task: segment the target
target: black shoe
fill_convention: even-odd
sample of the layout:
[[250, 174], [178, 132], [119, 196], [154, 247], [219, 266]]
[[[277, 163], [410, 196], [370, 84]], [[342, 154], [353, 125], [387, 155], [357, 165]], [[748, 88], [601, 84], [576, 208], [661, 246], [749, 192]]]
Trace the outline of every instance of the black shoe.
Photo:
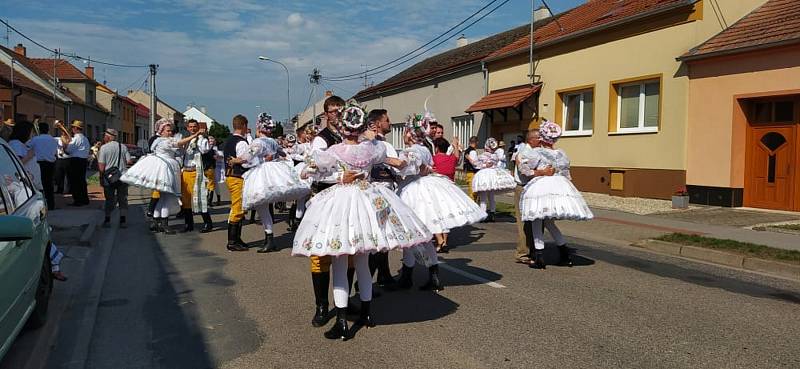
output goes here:
[[412, 287], [413, 283], [412, 277], [413, 273], [413, 268], [403, 265], [401, 271], [400, 279], [397, 284], [397, 289], [409, 289]]
[[147, 212], [148, 213], [146, 213], [148, 217], [152, 217], [155, 210], [155, 208], [159, 199], [157, 198], [152, 198], [151, 196], [150, 201], [148, 205]]
[[200, 233], [207, 233], [212, 231], [213, 229], [213, 223], [209, 213], [203, 213], [201, 214], [204, 224], [200, 231]]
[[340, 339], [344, 341], [350, 338], [349, 335], [349, 329], [347, 324], [346, 315], [346, 309], [337, 309], [337, 317], [335, 322], [332, 328], [324, 333], [324, 337], [328, 339]]
[[542, 270], [546, 269], [546, 264], [544, 263], [543, 250], [536, 250], [534, 253], [534, 262], [529, 265], [530, 268], [537, 269], [542, 269]]
[[241, 237], [242, 232], [243, 222], [239, 221], [241, 222], [239, 222], [235, 224], [235, 228], [236, 242], [242, 247], [249, 248], [248, 244], [243, 241]]
[[161, 223], [161, 227], [160, 225], [161, 232], [162, 232], [167, 235], [174, 235], [176, 232], [169, 227], [169, 222], [168, 218], [162, 218], [160, 219]]
[[160, 232], [159, 228], [158, 219], [154, 218], [151, 218], [151, 223], [149, 229], [152, 232], [156, 233]]
[[376, 326], [371, 316], [371, 308], [370, 310], [371, 301], [361, 301], [361, 309], [358, 320], [354, 324], [363, 327], [371, 328]]
[[191, 210], [189, 209], [184, 209], [183, 212], [183, 216], [185, 225], [181, 233], [186, 233], [194, 231], [194, 216]]
[[311, 273], [312, 282], [315, 298], [316, 310], [312, 322], [312, 326], [316, 327], [320, 327], [326, 324], [329, 319], [329, 312], [328, 307], [329, 303], [328, 298], [328, 293], [330, 282], [330, 272]]
[[221, 203], [221, 199], [220, 195], [217, 195], [217, 199], [216, 204], [218, 207]]
[[486, 218], [485, 222], [490, 223], [496, 222], [495, 221], [495, 212], [488, 212], [487, 218]]
[[230, 251], [248, 251], [247, 247], [242, 245], [238, 242], [238, 238], [237, 227], [241, 223], [228, 223], [228, 239], [226, 248]]
[[263, 244], [261, 248], [259, 248], [257, 252], [260, 253], [266, 253], [278, 251], [273, 241], [273, 234], [267, 233], [265, 231], [265, 239]]
[[569, 248], [565, 245], [562, 245], [558, 247], [560, 258], [559, 265], [562, 266], [566, 266], [571, 267], [573, 266], [573, 262], [571, 253]]
[[110, 217], [105, 217], [103, 222], [102, 225], [103, 228], [109, 228], [110, 226]]
[[126, 216], [120, 216], [119, 221], [119, 227], [125, 229], [123, 228], [127, 228]]
[[420, 290], [427, 290], [437, 292], [444, 290], [444, 288], [441, 283], [439, 278], [438, 269], [438, 264], [433, 266], [429, 267], [429, 278], [428, 282], [424, 285], [420, 287]]

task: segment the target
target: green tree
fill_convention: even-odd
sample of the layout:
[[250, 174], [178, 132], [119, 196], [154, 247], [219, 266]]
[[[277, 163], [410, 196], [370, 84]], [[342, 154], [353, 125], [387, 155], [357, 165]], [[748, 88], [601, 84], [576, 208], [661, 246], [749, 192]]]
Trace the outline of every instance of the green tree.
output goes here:
[[226, 139], [231, 135], [230, 129], [226, 126], [218, 123], [212, 120], [211, 126], [208, 131], [209, 135], [214, 136], [219, 143]]
[[272, 138], [276, 138], [276, 139], [280, 136], [284, 134], [284, 132], [283, 127], [281, 122], [278, 122], [275, 128], [273, 129], [272, 134]]

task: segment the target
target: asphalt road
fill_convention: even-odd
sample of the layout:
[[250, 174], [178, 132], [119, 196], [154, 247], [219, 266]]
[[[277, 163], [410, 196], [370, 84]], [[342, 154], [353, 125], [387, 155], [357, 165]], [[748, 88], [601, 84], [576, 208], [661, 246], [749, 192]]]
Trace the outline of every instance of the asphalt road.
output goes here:
[[[86, 364], [87, 368], [340, 368], [417, 368], [443, 367], [472, 368], [592, 367], [659, 368], [800, 368], [800, 283], [654, 254], [630, 248], [570, 239], [581, 257], [573, 268], [551, 266], [540, 272], [512, 262], [515, 229], [512, 223], [483, 224], [454, 231], [450, 241], [457, 248], [443, 256], [442, 278], [447, 288], [439, 294], [417, 291], [386, 293], [372, 302], [377, 327], [358, 331], [354, 339], [346, 342], [325, 340], [322, 335], [326, 328], [312, 328], [313, 300], [307, 259], [290, 256], [291, 235], [285, 234], [285, 222], [276, 225], [276, 240], [284, 249], [274, 254], [230, 253], [224, 249], [226, 206], [213, 209], [218, 231], [205, 235], [151, 235], [140, 209], [132, 208], [129, 228], [119, 230], [109, 259]], [[75, 362], [66, 348], [81, 325], [61, 329], [47, 367], [68, 367]], [[243, 238], [256, 246], [264, 236], [258, 225], [248, 225]], [[426, 273], [417, 267], [414, 283], [422, 285]], [[393, 270], [399, 269], [399, 251], [390, 255]], [[550, 262], [557, 261], [556, 251], [549, 249]]]

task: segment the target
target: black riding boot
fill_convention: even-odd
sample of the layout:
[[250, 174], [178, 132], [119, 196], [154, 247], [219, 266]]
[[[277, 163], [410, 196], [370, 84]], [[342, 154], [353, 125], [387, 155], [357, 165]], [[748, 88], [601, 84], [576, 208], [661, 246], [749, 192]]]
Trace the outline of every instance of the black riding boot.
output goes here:
[[546, 265], [544, 261], [544, 259], [543, 250], [535, 250], [534, 253], [534, 263], [528, 265], [532, 268], [537, 269], [542, 269], [542, 270], [546, 269]]
[[148, 217], [152, 217], [154, 212], [155, 212], [155, 208], [159, 199], [157, 198], [152, 198], [151, 196], [148, 206], [147, 211], [147, 215]]
[[485, 222], [490, 223], [495, 222], [495, 212], [488, 212], [487, 218], [486, 218]]
[[571, 267], [573, 266], [573, 262], [571, 253], [569, 249], [566, 245], [560, 245], [562, 246], [558, 246], [560, 257], [559, 265], [562, 266], [566, 266]]
[[227, 246], [226, 246], [229, 251], [248, 251], [248, 248], [240, 243], [241, 242], [238, 237], [237, 229], [239, 228], [241, 223], [228, 223], [228, 235]]
[[376, 261], [377, 273], [377, 281], [379, 286], [386, 287], [391, 287], [397, 283], [394, 279], [391, 274], [389, 263], [389, 256], [388, 252], [380, 252], [382, 253], [377, 253], [378, 257]]
[[349, 340], [349, 329], [347, 324], [346, 315], [346, 309], [337, 309], [337, 317], [335, 322], [332, 328], [324, 333], [324, 337], [328, 339], [340, 339], [344, 341]]
[[273, 234], [265, 232], [265, 239], [262, 246], [257, 252], [260, 253], [267, 253], [271, 252], [278, 251], [273, 241]]
[[359, 315], [359, 319], [356, 321], [355, 325], [359, 325], [359, 326], [368, 328], [375, 327], [375, 324], [371, 316], [371, 308], [370, 310], [371, 301], [361, 301], [361, 310]]
[[328, 298], [328, 293], [330, 281], [330, 272], [325, 272], [313, 273], [311, 275], [315, 298], [316, 310], [312, 322], [312, 326], [316, 327], [320, 327], [326, 324], [328, 320], [328, 307], [329, 303]]
[[151, 224], [149, 228], [151, 232], [157, 233], [161, 232], [160, 227], [159, 219], [157, 218], [151, 218]]
[[185, 233], [194, 231], [194, 215], [191, 209], [183, 209], [184, 213], [183, 214], [185, 225], [181, 233]]
[[429, 278], [428, 282], [424, 285], [420, 287], [420, 290], [429, 290], [437, 292], [443, 290], [444, 288], [441, 283], [439, 277], [438, 268], [438, 264], [433, 266], [429, 267]]
[[211, 206], [213, 204], [213, 200], [214, 194], [213, 192], [208, 192], [207, 197], [207, 202], [208, 206]]
[[212, 231], [213, 229], [213, 223], [210, 214], [206, 212], [207, 213], [201, 213], [201, 214], [204, 224], [200, 231], [202, 233], [207, 233]]
[[412, 287], [413, 283], [412, 277], [413, 275], [413, 267], [408, 267], [403, 265], [401, 270], [401, 274], [397, 286], [400, 289], [408, 289]]
[[160, 229], [164, 234], [171, 235], [175, 234], [176, 232], [169, 227], [169, 218], [160, 218]]

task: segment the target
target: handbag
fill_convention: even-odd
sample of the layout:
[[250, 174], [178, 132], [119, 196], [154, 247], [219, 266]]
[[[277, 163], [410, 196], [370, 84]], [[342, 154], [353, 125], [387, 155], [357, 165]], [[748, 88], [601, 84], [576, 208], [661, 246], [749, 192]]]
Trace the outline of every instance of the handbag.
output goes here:
[[119, 147], [118, 154], [118, 165], [113, 167], [105, 169], [104, 176], [105, 180], [108, 185], [114, 187], [120, 184], [120, 181], [122, 174], [118, 166], [121, 165], [122, 155], [122, 145], [118, 142]]

